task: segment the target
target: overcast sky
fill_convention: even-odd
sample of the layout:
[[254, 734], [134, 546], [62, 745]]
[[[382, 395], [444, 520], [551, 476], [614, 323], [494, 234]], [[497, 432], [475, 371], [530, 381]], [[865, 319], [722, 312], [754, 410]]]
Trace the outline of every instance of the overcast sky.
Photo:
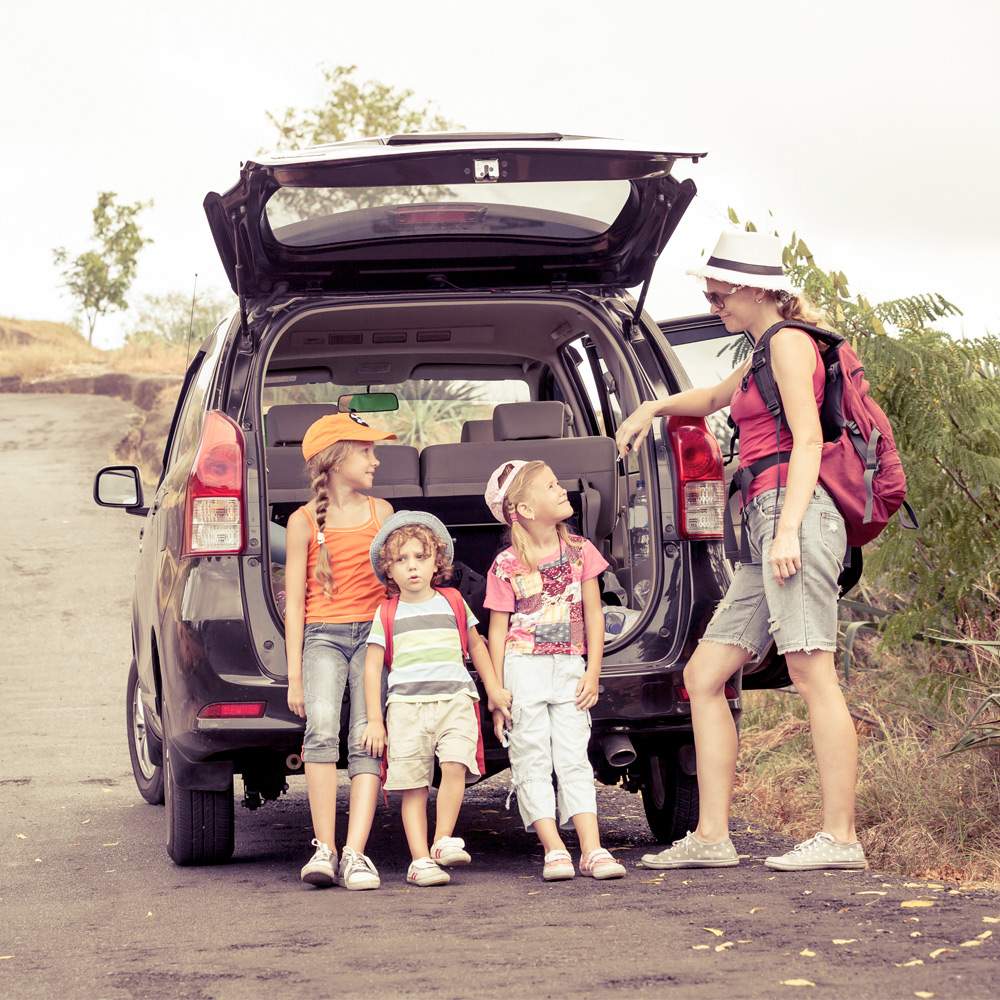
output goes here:
[[[5, 52], [0, 67], [0, 137], [5, 195], [0, 224], [0, 316], [68, 321], [74, 310], [52, 262], [52, 247], [65, 246], [73, 255], [87, 248], [96, 194], [109, 189], [127, 201], [154, 199], [155, 207], [141, 216], [142, 231], [156, 242], [142, 252], [133, 298], [176, 291], [228, 287], [200, 204], [207, 190], [223, 191], [237, 181], [240, 162], [273, 142], [266, 113], [317, 106], [324, 99], [320, 65], [357, 64], [359, 77], [411, 90], [469, 129], [554, 131], [620, 137], [661, 149], [707, 148], [709, 157], [689, 169], [700, 191], [659, 264], [646, 307], [659, 319], [702, 311], [698, 285], [680, 276], [717, 237], [729, 205], [741, 216], [804, 237], [821, 266], [845, 271], [853, 289], [874, 300], [937, 291], [964, 309], [965, 318], [944, 326], [954, 335], [1000, 334], [1000, 211], [997, 207], [1000, 4], [993, 0], [828, 3], [641, 0], [507, 0], [499, 4], [383, 0], [369, 4], [300, 0], [294, 4], [174, 0], [156, 5], [99, 0], [73, 5], [41, 2], [9, 8], [4, 15]], [[119, 344], [130, 317], [108, 317], [98, 322], [95, 345]]]

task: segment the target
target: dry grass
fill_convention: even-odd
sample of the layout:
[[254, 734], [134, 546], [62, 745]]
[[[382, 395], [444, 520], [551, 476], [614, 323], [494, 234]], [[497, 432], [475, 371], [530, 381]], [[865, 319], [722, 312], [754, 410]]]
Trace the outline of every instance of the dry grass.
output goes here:
[[106, 351], [88, 345], [84, 337], [70, 326], [44, 321], [30, 321], [0, 317], [0, 377], [18, 377], [25, 381], [69, 375], [94, 374], [105, 372], [132, 373], [183, 374], [186, 366], [185, 347], [154, 342], [131, 343], [117, 349]]
[[[903, 656], [887, 654], [871, 639], [845, 693], [857, 722], [860, 750], [857, 808], [858, 830], [872, 867], [911, 876], [1000, 886], [1000, 839], [996, 832], [1000, 810], [1000, 752], [993, 748], [946, 756], [976, 703], [956, 665], [958, 657], [930, 646], [909, 648]], [[801, 840], [815, 832], [820, 814], [820, 794], [804, 705], [794, 692], [746, 692], [739, 767], [734, 812]]]

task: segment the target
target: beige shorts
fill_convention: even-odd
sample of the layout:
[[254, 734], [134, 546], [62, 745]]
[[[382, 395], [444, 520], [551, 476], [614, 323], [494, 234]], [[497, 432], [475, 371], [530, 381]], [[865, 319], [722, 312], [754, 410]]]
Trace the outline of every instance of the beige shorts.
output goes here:
[[461, 763], [467, 768], [466, 783], [473, 783], [480, 775], [476, 762], [478, 735], [474, 704], [467, 695], [459, 695], [445, 701], [417, 702], [391, 702], [387, 708], [387, 778], [384, 786], [386, 790], [404, 790], [432, 786], [435, 752], [439, 761]]

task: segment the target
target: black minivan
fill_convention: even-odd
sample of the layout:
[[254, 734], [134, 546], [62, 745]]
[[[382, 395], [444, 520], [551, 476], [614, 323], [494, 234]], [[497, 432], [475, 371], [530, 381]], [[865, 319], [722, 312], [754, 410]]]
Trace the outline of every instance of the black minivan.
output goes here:
[[[301, 773], [302, 722], [287, 708], [283, 621], [283, 534], [288, 515], [310, 497], [300, 448], [304, 430], [323, 412], [364, 411], [399, 438], [379, 445], [374, 492], [398, 508], [431, 511], [444, 521], [454, 536], [458, 586], [481, 620], [486, 572], [503, 538], [482, 497], [489, 473], [503, 460], [544, 458], [570, 493], [579, 529], [611, 563], [601, 580], [607, 632], [600, 700], [593, 710], [591, 757], [598, 779], [641, 792], [650, 827], [660, 841], [681, 836], [698, 821], [695, 758], [683, 668], [731, 577], [721, 541], [725, 483], [719, 445], [702, 418], [659, 419], [639, 452], [622, 463], [612, 441], [618, 422], [644, 399], [677, 392], [691, 385], [673, 345], [726, 335], [713, 316], [655, 324], [641, 309], [653, 266], [695, 193], [694, 183], [671, 176], [678, 159], [697, 161], [703, 153], [626, 148], [614, 141], [549, 134], [402, 134], [249, 160], [232, 190], [205, 198], [207, 218], [240, 307], [207, 338], [187, 371], [166, 446], [162, 477], [147, 507], [137, 469], [116, 466], [97, 473], [96, 502], [143, 516], [132, 610], [133, 657], [127, 687], [128, 739], [137, 786], [147, 802], [166, 802], [168, 855], [180, 865], [227, 860], [234, 846], [234, 775], [242, 776], [243, 805], [254, 808], [283, 794], [288, 776]], [[508, 764], [488, 725], [484, 734], [489, 772]], [[730, 706], [739, 715], [743, 678], [737, 674], [726, 689]], [[774, 680], [773, 665], [758, 674], [763, 684]], [[642, 287], [638, 302], [625, 290]]]

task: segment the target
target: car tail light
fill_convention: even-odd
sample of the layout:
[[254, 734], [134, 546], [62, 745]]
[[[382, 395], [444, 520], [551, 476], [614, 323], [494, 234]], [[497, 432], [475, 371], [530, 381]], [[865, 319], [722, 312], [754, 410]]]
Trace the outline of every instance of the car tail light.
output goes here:
[[413, 205], [400, 206], [392, 210], [396, 221], [400, 224], [429, 223], [469, 223], [477, 221], [479, 213], [477, 206], [464, 204], [451, 205], [446, 207], [432, 204], [417, 204]]
[[237, 554], [242, 551], [244, 542], [243, 491], [244, 439], [239, 427], [226, 415], [218, 411], [209, 411], [206, 416], [198, 448], [187, 483], [185, 506], [185, 534], [183, 556], [220, 555]]
[[[739, 696], [734, 686], [730, 684], [726, 684], [724, 688], [724, 692], [726, 700], [736, 700]], [[678, 695], [681, 701], [686, 702], [690, 702], [690, 696], [685, 687], [678, 687]]]
[[668, 431], [677, 471], [679, 531], [682, 538], [721, 538], [723, 534], [723, 515], [726, 500], [721, 451], [715, 437], [708, 429], [703, 418], [697, 417], [672, 416], [668, 420]]
[[252, 718], [261, 718], [265, 715], [266, 702], [248, 702], [246, 703], [216, 703], [205, 706], [198, 712], [198, 719]]

